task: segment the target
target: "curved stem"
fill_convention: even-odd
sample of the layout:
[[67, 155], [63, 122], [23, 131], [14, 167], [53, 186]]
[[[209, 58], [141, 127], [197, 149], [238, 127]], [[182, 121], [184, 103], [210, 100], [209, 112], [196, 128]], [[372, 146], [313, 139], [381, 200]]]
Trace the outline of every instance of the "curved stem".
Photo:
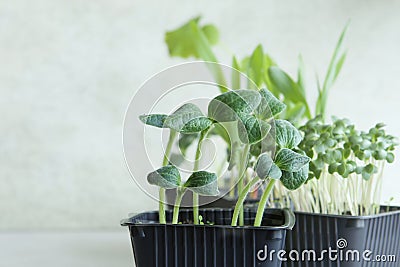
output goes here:
[[[204, 140], [208, 133], [210, 128], [207, 129], [201, 132], [197, 146], [193, 171], [194, 172], [198, 171], [200, 162], [201, 152], [201, 148], [203, 140]], [[193, 192], [193, 220], [194, 224], [199, 224], [199, 196], [197, 193]]]
[[259, 203], [257, 212], [254, 224], [254, 226], [260, 226], [261, 224], [265, 208], [267, 201], [272, 190], [276, 181], [275, 179], [271, 179], [268, 184], [263, 194]]
[[239, 216], [240, 211], [243, 205], [244, 201], [250, 190], [258, 181], [259, 179], [259, 177], [255, 177], [250, 181], [240, 193], [238, 200], [236, 204], [232, 218], [231, 226], [237, 226], [237, 223]]
[[[239, 167], [239, 176], [240, 176], [238, 184], [238, 193], [240, 194], [243, 190], [244, 182], [244, 178], [247, 167], [249, 150], [250, 150], [250, 145], [248, 144], [246, 144], [244, 148], [242, 156], [241, 163]], [[242, 226], [244, 225], [244, 220], [243, 203], [241, 203], [239, 213], [239, 225]]]
[[184, 194], [186, 190], [187, 189], [182, 188], [178, 188], [177, 191], [176, 199], [175, 201], [173, 213], [173, 217], [172, 224], [177, 224], [178, 222], [179, 215], [179, 211], [182, 199]]
[[[164, 188], [160, 188], [159, 191], [159, 220], [160, 224], [164, 224], [166, 223], [165, 206], [165, 194], [166, 190]], [[169, 138], [166, 149], [164, 154], [163, 161], [162, 165], [165, 166], [169, 163], [169, 156], [171, 152], [172, 147], [177, 132], [171, 129], [170, 132]]]

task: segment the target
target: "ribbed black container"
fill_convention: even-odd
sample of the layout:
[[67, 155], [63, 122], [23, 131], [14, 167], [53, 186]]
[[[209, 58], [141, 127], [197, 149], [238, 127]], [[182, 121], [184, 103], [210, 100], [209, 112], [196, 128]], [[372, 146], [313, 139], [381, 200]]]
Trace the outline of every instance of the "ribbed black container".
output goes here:
[[[285, 244], [286, 231], [292, 228], [294, 224], [294, 214], [288, 210], [274, 209], [266, 210], [261, 227], [246, 226], [242, 227], [230, 227], [233, 209], [201, 209], [200, 214], [203, 218], [204, 225], [184, 224], [192, 221], [193, 215], [191, 210], [181, 210], [179, 220], [182, 224], [158, 224], [158, 212], [151, 212], [143, 213], [122, 221], [121, 225], [129, 227], [136, 267], [253, 267], [257, 266], [272, 267], [279, 267], [282, 263], [276, 258], [263, 260], [265, 248], [269, 252], [273, 250], [277, 251], [283, 249]], [[245, 210], [245, 225], [253, 225], [256, 212], [249, 210]], [[171, 221], [172, 211], [167, 211], [167, 221]]]
[[[234, 208], [237, 202], [237, 198], [231, 198], [224, 196], [218, 195], [220, 196], [205, 196], [199, 195], [199, 204], [203, 209], [210, 208]], [[166, 189], [166, 195], [167, 203], [169, 203], [168, 208], [173, 209], [173, 204], [175, 203], [176, 193], [176, 189]], [[193, 191], [187, 191], [184, 195], [181, 204], [182, 207], [191, 207], [193, 203]], [[253, 204], [259, 202], [259, 198], [251, 199], [253, 198], [249, 198], [244, 202], [247, 204]]]
[[[286, 250], [288, 254], [292, 250], [298, 251], [301, 259], [302, 250], [314, 250], [319, 258], [322, 251], [330, 247], [334, 250], [338, 250], [337, 256], [344, 255], [336, 260], [330, 260], [326, 253], [323, 261], [308, 261], [306, 253], [305, 261], [301, 260], [297, 262], [291, 261], [284, 262], [282, 266], [291, 267], [396, 267], [400, 266], [400, 207], [382, 207], [382, 211], [379, 215], [365, 216], [338, 216], [296, 212], [296, 224], [293, 231], [289, 231], [286, 240]], [[372, 254], [367, 257], [375, 261], [365, 261], [362, 254], [367, 250], [372, 251]], [[358, 256], [351, 256], [353, 250], [358, 250], [360, 257], [360, 261], [354, 260]], [[386, 262], [378, 261], [376, 256], [384, 255]], [[393, 262], [393, 254], [397, 262]]]

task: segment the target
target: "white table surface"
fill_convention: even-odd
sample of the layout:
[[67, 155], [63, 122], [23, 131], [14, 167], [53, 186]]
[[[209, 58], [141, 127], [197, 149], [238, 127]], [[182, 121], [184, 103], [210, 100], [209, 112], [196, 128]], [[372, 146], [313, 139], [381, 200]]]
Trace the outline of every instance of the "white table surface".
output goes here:
[[86, 232], [62, 231], [64, 232], [0, 232], [0, 267], [24, 267], [28, 266], [49, 267], [111, 267], [134, 267], [133, 255], [128, 231], [116, 231], [112, 232], [108, 231]]

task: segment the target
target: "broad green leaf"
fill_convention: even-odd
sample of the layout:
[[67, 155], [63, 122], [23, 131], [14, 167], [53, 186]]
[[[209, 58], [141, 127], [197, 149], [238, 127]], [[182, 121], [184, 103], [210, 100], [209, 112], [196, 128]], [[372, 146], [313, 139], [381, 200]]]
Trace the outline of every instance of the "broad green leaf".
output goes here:
[[293, 81], [291, 77], [282, 70], [275, 66], [271, 66], [268, 71], [271, 81], [275, 88], [279, 90], [285, 97], [287, 99], [293, 102], [294, 103], [299, 103], [297, 102], [306, 103], [305, 98], [301, 90], [297, 84]]
[[260, 95], [257, 91], [251, 90], [237, 90], [224, 93], [216, 97], [210, 101], [208, 108], [208, 116], [218, 122], [222, 122], [235, 121], [239, 118], [247, 115], [254, 111], [260, 103], [261, 99]]
[[[258, 45], [253, 52], [249, 59], [248, 65], [247, 68], [247, 74], [248, 76], [255, 84], [258, 88], [261, 84], [263, 79], [264, 69], [264, 54], [263, 50], [262, 45]], [[250, 83], [249, 86], [251, 86]]]
[[168, 165], [148, 174], [147, 179], [149, 183], [149, 184], [156, 185], [163, 188], [167, 189], [171, 189], [179, 187], [181, 182], [181, 178], [180, 174], [178, 170], [175, 166], [171, 165]]
[[281, 148], [278, 152], [275, 157], [275, 164], [282, 170], [284, 170], [290, 172], [296, 172], [298, 171], [310, 161], [310, 157], [304, 156], [298, 153], [286, 148]]
[[249, 144], [253, 144], [258, 142], [265, 138], [271, 128], [270, 124], [255, 117], [251, 115], [248, 116], [243, 118], [238, 121], [238, 129], [239, 137], [242, 143]]
[[307, 163], [306, 165], [301, 168], [298, 172], [294, 172], [282, 171], [282, 175], [280, 180], [285, 187], [290, 190], [295, 190], [297, 189], [307, 181], [308, 177], [308, 171], [309, 167]]
[[274, 164], [272, 158], [266, 153], [262, 153], [258, 158], [254, 168], [257, 174], [260, 179], [265, 179], [269, 177], [273, 179], [280, 179], [280, 178], [282, 174], [281, 170]]
[[250, 56], [248, 56], [244, 57], [241, 61], [240, 64], [242, 67], [241, 71], [242, 70], [243, 71], [247, 70], [244, 68], [247, 68], [249, 66]]
[[346, 58], [347, 53], [345, 53], [347, 52], [343, 53], [341, 57], [339, 59], [335, 67], [335, 73], [334, 71], [333, 82], [332, 80], [333, 84], [336, 80], [342, 68]]
[[217, 181], [217, 177], [215, 173], [211, 173], [204, 171], [197, 171], [199, 172], [194, 172], [188, 179], [184, 185], [184, 187], [185, 187], [192, 191], [201, 195], [212, 196], [218, 195], [219, 194]]
[[259, 92], [261, 96], [261, 102], [259, 106], [257, 108], [255, 112], [259, 118], [264, 119], [268, 119], [277, 115], [281, 113], [286, 107], [286, 105], [275, 97], [271, 92], [264, 88], [259, 91]]
[[306, 111], [306, 109], [303, 103], [298, 103], [294, 105], [287, 106], [286, 109], [284, 116], [285, 119], [294, 123], [298, 123], [303, 117]]
[[200, 132], [206, 129], [211, 126], [213, 122], [202, 114], [201, 110], [195, 105], [188, 102], [179, 108], [172, 114], [165, 119], [165, 126], [178, 132], [185, 133], [193, 133]]
[[192, 19], [182, 26], [175, 30], [167, 32], [165, 36], [165, 42], [166, 42], [171, 56], [176, 56], [186, 58], [193, 56], [193, 57], [211, 61], [216, 62], [216, 60], [210, 60], [215, 58], [215, 57], [211, 50], [211, 44], [215, 44], [218, 40], [218, 31], [215, 26], [209, 25], [205, 26], [202, 28], [200, 28], [199, 23], [200, 17], [195, 17], [197, 18]]
[[[165, 37], [165, 41], [168, 47], [170, 56], [175, 56], [184, 58], [193, 57], [201, 59], [205, 61], [214, 62], [218, 62], [218, 61], [211, 48], [218, 40], [218, 32], [217, 28], [211, 25], [207, 25], [202, 28], [199, 25], [200, 17], [196, 17], [177, 29], [166, 33]], [[226, 92], [226, 81], [223, 73], [220, 67], [215, 64], [206, 64], [212, 73], [219, 87], [221, 92]]]
[[203, 32], [207, 38], [207, 39], [211, 45], [216, 45], [219, 41], [219, 32], [217, 28], [213, 25], [210, 24], [203, 26], [202, 29]]
[[289, 122], [285, 120], [275, 120], [275, 133], [276, 141], [277, 145], [281, 148], [287, 148], [291, 149], [297, 147], [301, 141], [302, 137], [299, 131]]
[[144, 124], [149, 125], [160, 128], [165, 128], [166, 126], [164, 125], [165, 121], [165, 119], [169, 116], [162, 114], [152, 114], [148, 115], [143, 115], [139, 116], [139, 118]]

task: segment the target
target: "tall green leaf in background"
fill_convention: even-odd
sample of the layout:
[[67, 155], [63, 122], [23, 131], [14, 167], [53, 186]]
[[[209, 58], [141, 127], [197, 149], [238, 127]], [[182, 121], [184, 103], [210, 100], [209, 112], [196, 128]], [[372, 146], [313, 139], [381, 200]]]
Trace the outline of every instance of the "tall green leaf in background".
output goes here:
[[[251, 81], [255, 83], [256, 87], [260, 87], [262, 85], [264, 69], [264, 54], [263, 50], [262, 45], [258, 45], [254, 51], [253, 52], [249, 59], [247, 69], [247, 74]], [[249, 83], [248, 86], [249, 89], [252, 88], [256, 89], [253, 83]]]
[[342, 52], [343, 48], [343, 41], [348, 28], [348, 24], [347, 24], [341, 34], [336, 46], [332, 57], [321, 89], [318, 83], [318, 89], [319, 93], [316, 105], [316, 115], [320, 115], [325, 116], [327, 102], [330, 88], [332, 87], [338, 76], [341, 70], [346, 57], [346, 52]]
[[292, 78], [286, 73], [278, 67], [274, 66], [269, 68], [268, 73], [271, 80], [272, 85], [284, 96], [285, 102], [290, 102], [295, 105], [301, 103], [305, 107], [306, 113], [306, 117], [310, 119], [311, 117], [311, 113], [305, 94], [304, 89], [301, 88], [298, 83], [294, 82]]

